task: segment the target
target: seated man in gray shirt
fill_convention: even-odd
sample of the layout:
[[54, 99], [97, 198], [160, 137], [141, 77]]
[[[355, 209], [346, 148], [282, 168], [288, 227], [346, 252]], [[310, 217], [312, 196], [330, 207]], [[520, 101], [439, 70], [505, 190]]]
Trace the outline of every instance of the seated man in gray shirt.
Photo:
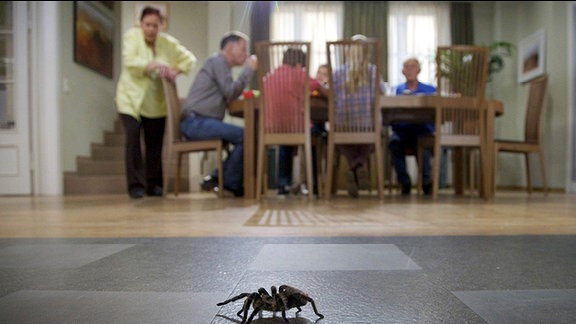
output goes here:
[[[226, 110], [230, 102], [238, 98], [251, 80], [257, 67], [257, 59], [255, 55], [248, 56], [248, 47], [249, 39], [245, 34], [238, 32], [229, 32], [221, 39], [220, 51], [209, 58], [197, 75], [191, 87], [183, 107], [182, 115], [181, 130], [184, 136], [190, 140], [222, 139], [233, 145], [233, 149], [223, 163], [224, 188], [217, 188], [217, 169], [204, 179], [202, 186], [204, 190], [229, 190], [237, 197], [244, 196], [243, 179], [243, 144], [244, 128], [223, 122]], [[235, 81], [232, 76], [232, 67], [245, 65], [243, 70]]]

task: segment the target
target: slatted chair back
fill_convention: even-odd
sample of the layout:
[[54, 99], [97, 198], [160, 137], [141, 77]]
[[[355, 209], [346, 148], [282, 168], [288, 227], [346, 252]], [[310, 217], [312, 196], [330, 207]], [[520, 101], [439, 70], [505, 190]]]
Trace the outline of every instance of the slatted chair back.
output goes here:
[[[256, 51], [258, 58], [258, 83], [260, 91], [259, 130], [258, 142], [257, 179], [256, 198], [267, 192], [267, 177], [265, 148], [270, 146], [289, 145], [303, 147], [307, 182], [310, 189], [312, 188], [312, 171], [310, 119], [310, 78], [309, 67], [311, 51], [311, 42], [279, 42], [261, 41], [256, 44]], [[309, 198], [313, 198], [313, 190], [309, 190]]]
[[330, 68], [329, 89], [329, 104], [328, 119], [329, 125], [328, 140], [327, 177], [325, 193], [328, 199], [334, 191], [332, 187], [336, 176], [334, 170], [337, 161], [336, 146], [346, 144], [365, 144], [374, 145], [374, 153], [376, 157], [377, 182], [379, 198], [383, 197], [384, 168], [381, 126], [380, 96], [384, 91], [381, 75], [380, 59], [382, 55], [382, 43], [375, 39], [364, 39], [360, 40], [343, 40], [326, 43], [327, 61]]
[[[548, 185], [546, 173], [546, 167], [541, 139], [542, 140], [541, 119], [544, 108], [544, 101], [547, 89], [548, 79], [547, 74], [529, 82], [529, 93], [526, 108], [524, 136], [524, 140], [499, 139], [495, 139], [494, 144], [494, 179], [497, 169], [498, 154], [501, 152], [524, 154], [525, 158], [526, 170], [527, 189], [528, 193], [532, 193], [532, 178], [529, 154], [533, 153], [538, 155], [540, 163], [540, 170], [544, 189], [544, 193], [548, 193]], [[494, 189], [496, 189], [496, 184], [494, 180]]]
[[[437, 199], [440, 168], [440, 161], [441, 147], [451, 147], [480, 148], [481, 167], [489, 167], [490, 153], [486, 149], [488, 143], [484, 143], [486, 128], [486, 117], [485, 94], [488, 77], [489, 59], [490, 52], [488, 47], [482, 46], [454, 45], [437, 47], [436, 57], [437, 71], [437, 94], [439, 98], [435, 116], [435, 135], [419, 138], [418, 161], [421, 161], [422, 152], [423, 148], [432, 148], [434, 157], [432, 170], [433, 180], [433, 197]], [[482, 169], [482, 174], [487, 177], [489, 170]]]
[[216, 151], [218, 159], [218, 168], [219, 196], [223, 197], [223, 174], [222, 169], [223, 153], [225, 146], [224, 141], [220, 139], [206, 140], [188, 140], [184, 138], [180, 130], [181, 112], [181, 100], [178, 95], [177, 88], [175, 82], [163, 78], [162, 82], [166, 103], [167, 115], [166, 120], [165, 139], [165, 143], [164, 147], [166, 152], [163, 165], [163, 172], [164, 192], [168, 193], [168, 183], [171, 176], [172, 160], [176, 155], [176, 165], [174, 179], [174, 195], [178, 197], [179, 191], [179, 186], [181, 179], [181, 167], [183, 155], [194, 152]]

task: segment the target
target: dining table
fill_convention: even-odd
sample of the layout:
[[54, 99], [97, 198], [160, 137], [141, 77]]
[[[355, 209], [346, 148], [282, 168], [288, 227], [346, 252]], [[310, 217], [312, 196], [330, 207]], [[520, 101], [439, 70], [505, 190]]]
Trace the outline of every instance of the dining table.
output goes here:
[[[244, 122], [244, 198], [249, 199], [254, 199], [256, 195], [255, 170], [256, 163], [257, 133], [259, 97], [243, 98], [232, 101], [229, 105], [229, 115], [236, 117], [243, 118]], [[430, 95], [426, 96], [395, 96], [381, 95], [380, 102], [383, 124], [388, 125], [392, 123], [401, 121], [418, 123], [433, 122], [435, 118], [435, 109], [438, 104], [438, 100], [450, 100], [450, 98]], [[501, 101], [486, 98], [485, 102], [486, 120], [486, 144], [488, 155], [492, 157], [494, 134], [495, 117], [504, 114], [504, 108]], [[328, 121], [328, 100], [324, 97], [311, 95], [310, 102], [311, 117], [312, 121]], [[486, 198], [490, 198], [493, 194], [493, 172], [483, 174], [483, 181], [488, 181], [486, 189], [481, 190], [481, 195]], [[461, 172], [455, 172], [455, 190], [457, 194], [463, 193], [463, 176]], [[482, 166], [482, 170], [491, 170], [491, 164]], [[462, 163], [455, 163], [456, 167]], [[489, 163], [493, 163], [489, 157]]]
[[[441, 106], [452, 106], [460, 100], [459, 97], [454, 97], [431, 95], [401, 95], [399, 96], [381, 96], [380, 103], [382, 114], [382, 121], [384, 125], [389, 125], [394, 122], [433, 123], [435, 119], [436, 107]], [[502, 101], [486, 98], [484, 101], [485, 122], [485, 136], [482, 140], [485, 146], [487, 156], [480, 165], [481, 175], [481, 183], [485, 185], [479, 187], [480, 195], [487, 200], [494, 196], [494, 172], [493, 168], [494, 158], [493, 149], [495, 126], [495, 118], [504, 114], [504, 107]], [[460, 195], [464, 193], [465, 182], [464, 167], [464, 151], [460, 149], [455, 149], [454, 177], [453, 182], [455, 193]]]

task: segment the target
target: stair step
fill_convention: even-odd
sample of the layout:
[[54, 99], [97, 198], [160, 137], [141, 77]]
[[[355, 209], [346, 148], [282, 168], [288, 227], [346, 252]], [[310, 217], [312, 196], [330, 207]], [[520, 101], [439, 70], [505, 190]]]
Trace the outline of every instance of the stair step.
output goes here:
[[113, 128], [115, 133], [122, 134], [124, 133], [124, 130], [122, 122], [119, 118], [117, 118], [114, 123], [114, 128]]
[[[73, 172], [65, 172], [64, 177], [64, 195], [78, 195], [101, 194], [127, 194], [126, 177], [122, 175], [103, 175], [81, 176]], [[189, 192], [189, 181], [187, 177], [182, 177], [180, 182], [179, 189], [181, 193]], [[168, 186], [168, 192], [172, 193], [174, 184], [173, 179], [170, 179]]]
[[105, 145], [116, 146], [123, 146], [125, 143], [125, 136], [123, 132], [122, 133], [118, 133], [109, 131], [105, 131], [104, 134], [104, 143]]
[[[104, 175], [102, 176], [111, 175], [125, 175], [125, 163], [124, 159], [98, 159], [91, 157], [81, 156], [76, 158], [77, 172], [81, 176]], [[187, 158], [183, 156], [181, 170], [180, 172], [182, 177], [187, 177], [189, 173], [188, 162]], [[176, 168], [176, 163], [174, 160], [170, 167], [170, 171], [173, 176]]]
[[106, 145], [99, 143], [91, 143], [91, 157], [96, 160], [124, 160], [124, 146], [118, 146]]
[[107, 175], [81, 176], [76, 173], [66, 172], [64, 176], [64, 194], [67, 195], [96, 194], [118, 194], [127, 192], [126, 185], [126, 178], [122, 175]]
[[[127, 193], [126, 184], [124, 158], [124, 132], [121, 120], [119, 118], [114, 121], [114, 131], [103, 131], [104, 143], [91, 143], [91, 157], [81, 156], [76, 157], [77, 172], [64, 172], [64, 195], [87, 194], [110, 194]], [[180, 189], [182, 193], [190, 191], [189, 179], [188, 156], [183, 156], [182, 163]], [[177, 163], [173, 159], [170, 168], [172, 176]], [[173, 179], [171, 178], [168, 185], [168, 192], [172, 192], [173, 185]], [[196, 192], [199, 188], [199, 184], [197, 188], [193, 188]]]
[[94, 176], [99, 175], [103, 176], [112, 175], [119, 175], [123, 176], [125, 173], [124, 159], [114, 160], [103, 160], [93, 159], [89, 157], [81, 157], [76, 158], [77, 170], [78, 175], [83, 176]]

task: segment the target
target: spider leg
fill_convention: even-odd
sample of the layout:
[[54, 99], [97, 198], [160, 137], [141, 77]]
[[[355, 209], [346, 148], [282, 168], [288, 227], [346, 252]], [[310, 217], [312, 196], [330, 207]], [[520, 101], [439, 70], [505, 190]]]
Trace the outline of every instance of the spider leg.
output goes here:
[[250, 298], [248, 298], [244, 301], [243, 306], [237, 313], [237, 316], [242, 317], [242, 313], [244, 312], [245, 314], [243, 318], [245, 319], [246, 317], [247, 312], [250, 307], [250, 306], [252, 299]]
[[324, 318], [324, 315], [320, 314], [318, 311], [314, 301], [312, 298], [307, 296], [305, 299], [310, 302], [316, 315], [320, 317], [318, 318]]
[[[247, 299], [246, 299], [242, 308], [237, 314], [237, 315], [242, 317], [242, 324], [243, 322], [244, 324], [248, 315], [248, 312], [254, 300], [258, 295], [258, 293], [251, 293]], [[242, 311], [244, 313], [243, 316], [241, 316]], [[247, 323], [248, 323], [251, 321], [249, 320]]]
[[222, 306], [231, 302], [247, 297], [251, 295], [251, 293], [243, 293], [236, 296], [219, 303], [217, 303], [217, 306]]
[[284, 320], [284, 321], [288, 323], [289, 321], [286, 316], [286, 311], [284, 310], [282, 310], [282, 317]]
[[243, 321], [241, 324], [247, 323], [245, 324], [251, 323], [251, 322], [257, 313], [260, 312], [261, 308], [259, 306], [258, 308], [254, 308], [254, 309], [250, 316], [246, 322]]

